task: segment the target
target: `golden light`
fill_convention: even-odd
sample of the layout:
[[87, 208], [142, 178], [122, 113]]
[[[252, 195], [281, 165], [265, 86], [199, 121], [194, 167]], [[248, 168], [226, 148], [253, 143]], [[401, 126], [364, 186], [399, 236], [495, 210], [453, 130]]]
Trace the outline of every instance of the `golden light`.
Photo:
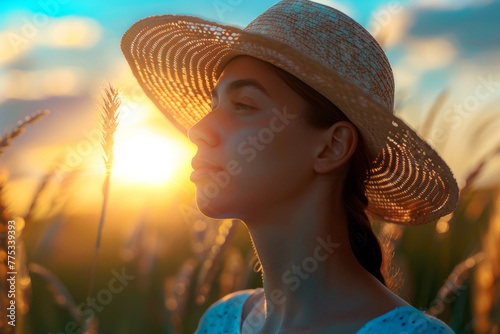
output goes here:
[[448, 232], [450, 228], [449, 222], [453, 215], [453, 213], [451, 213], [441, 218], [440, 218], [436, 224], [435, 229], [436, 227], [436, 232], [440, 234], [443, 234]]
[[123, 135], [117, 135], [115, 143], [115, 160], [113, 170], [113, 175], [125, 181], [150, 184], [164, 184], [171, 180], [182, 165], [189, 161], [189, 152], [184, 148], [182, 144], [157, 133], [152, 130], [142, 129], [131, 133], [127, 132]]
[[436, 227], [436, 231], [441, 234], [448, 232], [449, 228], [449, 223], [446, 221], [441, 220], [437, 222]]

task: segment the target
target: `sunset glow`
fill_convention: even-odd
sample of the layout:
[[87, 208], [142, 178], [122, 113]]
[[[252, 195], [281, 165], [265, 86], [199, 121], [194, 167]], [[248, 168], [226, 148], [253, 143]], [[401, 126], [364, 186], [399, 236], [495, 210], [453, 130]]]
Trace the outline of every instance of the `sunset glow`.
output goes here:
[[141, 130], [130, 133], [118, 137], [115, 144], [115, 160], [113, 173], [116, 177], [128, 182], [134, 182], [150, 184], [162, 184], [166, 183], [173, 178], [181, 165], [185, 164], [188, 159], [189, 152], [179, 143], [166, 137], [147, 130]]

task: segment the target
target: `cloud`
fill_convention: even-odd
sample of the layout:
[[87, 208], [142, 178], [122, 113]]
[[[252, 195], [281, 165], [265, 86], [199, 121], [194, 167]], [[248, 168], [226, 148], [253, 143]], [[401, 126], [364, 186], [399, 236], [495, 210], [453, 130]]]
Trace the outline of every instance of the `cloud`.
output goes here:
[[420, 71], [434, 70], [448, 66], [454, 59], [457, 55], [457, 50], [453, 43], [449, 40], [439, 37], [434, 38], [408, 39], [405, 44], [407, 50], [405, 60], [412, 67]]
[[400, 4], [396, 3], [390, 3], [373, 11], [367, 26], [370, 33], [386, 48], [396, 45], [406, 34], [411, 22], [412, 17], [409, 11]]
[[349, 5], [348, 5], [344, 2], [337, 1], [333, 0], [311, 0], [314, 2], [318, 3], [337, 9], [351, 17], [355, 16], [355, 12], [353, 8]]
[[446, 36], [450, 39], [453, 38], [455, 44], [460, 49], [460, 53], [469, 57], [488, 50], [499, 50], [500, 46], [498, 42], [498, 33], [500, 30], [500, 1], [491, 2], [480, 1], [479, 4], [465, 8], [451, 8], [446, 9], [426, 8], [416, 9], [414, 13], [412, 26], [408, 32], [409, 35], [420, 38], [425, 38], [433, 36]]
[[61, 67], [44, 70], [29, 71], [13, 70], [6, 71], [0, 78], [0, 103], [9, 99], [34, 100], [40, 100], [52, 96], [77, 96], [83, 92], [86, 76], [85, 71], [79, 68], [69, 67]]
[[88, 17], [68, 16], [58, 18], [50, 17], [44, 14], [23, 11], [21, 12], [14, 12], [9, 15], [6, 21], [7, 25], [3, 31], [0, 31], [0, 66], [5, 66], [20, 58], [38, 46], [42, 46], [59, 49], [89, 49], [96, 45], [101, 38], [102, 32], [102, 28], [98, 22]]
[[37, 40], [38, 44], [56, 48], [68, 48], [87, 49], [95, 46], [100, 39], [101, 35], [101, 27], [95, 20], [83, 17], [68, 16], [53, 21], [43, 32]]
[[485, 4], [489, 4], [493, 2], [492, 0], [418, 0], [416, 3], [416, 7], [424, 8], [429, 9], [460, 9], [472, 6], [480, 6]]
[[6, 65], [7, 64], [17, 59], [25, 50], [19, 50], [16, 48], [14, 48], [12, 44], [10, 39], [11, 35], [9, 33], [5, 32], [0, 32], [0, 66]]
[[500, 59], [500, 51], [488, 53], [479, 58], [473, 59], [475, 60], [465, 58], [457, 61], [454, 67], [454, 71], [450, 75], [450, 82], [453, 86], [454, 91], [459, 95], [464, 96], [473, 93], [479, 82], [479, 78], [487, 78], [491, 76], [494, 83], [492, 85], [494, 92], [499, 99], [500, 97], [500, 65], [497, 60]]
[[420, 78], [421, 73], [412, 68], [408, 66], [404, 66], [407, 64], [398, 63], [393, 69], [396, 90], [403, 90], [411, 88], [415, 83], [417, 83]]

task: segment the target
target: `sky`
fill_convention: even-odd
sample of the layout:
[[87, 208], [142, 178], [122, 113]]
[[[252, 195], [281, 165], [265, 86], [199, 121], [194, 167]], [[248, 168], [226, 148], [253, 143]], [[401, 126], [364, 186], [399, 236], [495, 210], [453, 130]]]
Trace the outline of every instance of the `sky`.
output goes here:
[[[10, 179], [19, 181], [39, 178], [62, 151], [68, 155], [96, 125], [95, 110], [103, 81], [109, 81], [123, 90], [128, 99], [123, 121], [124, 142], [131, 141], [131, 134], [151, 133], [150, 140], [161, 144], [155, 149], [164, 151], [174, 140], [187, 154], [176, 156], [188, 162], [194, 147], [177, 133], [141, 92], [119, 48], [120, 37], [133, 23], [147, 16], [168, 14], [191, 15], [222, 23], [243, 27], [277, 0], [194, 0], [188, 1], [170, 0], [158, 1], [142, 0], [100, 1], [52, 0], [26, 1], [2, 0], [0, 4], [0, 125], [3, 131], [10, 129], [21, 119], [39, 109], [50, 108], [51, 114], [37, 124], [31, 126], [0, 162], [8, 172]], [[423, 134], [445, 159], [462, 183], [470, 170], [499, 142], [498, 102], [500, 95], [500, 20], [500, 0], [418, 0], [396, 1], [372, 0], [317, 0], [322, 3], [338, 8], [358, 21], [377, 38], [386, 52], [393, 68], [396, 85], [396, 113], [412, 127]], [[426, 116], [434, 102], [444, 91], [448, 94], [432, 129], [424, 129]], [[480, 185], [498, 181], [498, 158], [489, 165]]]

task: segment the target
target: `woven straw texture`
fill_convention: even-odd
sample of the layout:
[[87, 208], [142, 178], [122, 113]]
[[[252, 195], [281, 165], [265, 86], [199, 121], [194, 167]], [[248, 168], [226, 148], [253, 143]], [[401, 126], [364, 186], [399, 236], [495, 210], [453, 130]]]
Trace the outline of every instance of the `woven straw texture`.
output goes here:
[[456, 208], [458, 197], [458, 186], [448, 166], [441, 158], [414, 130], [393, 114], [394, 96], [394, 83], [392, 70], [385, 54], [373, 37], [359, 24], [338, 10], [308, 0], [283, 0], [262, 13], [243, 30], [190, 16], [166, 15], [148, 17], [137, 22], [122, 37], [121, 48], [136, 78], [147, 95], [172, 123], [184, 133], [210, 111], [212, 91], [224, 66], [237, 55], [249, 55], [273, 64], [289, 72], [308, 84], [335, 103], [358, 128], [367, 146], [372, 162], [372, 176], [367, 182], [368, 212], [372, 219], [407, 225], [418, 225], [433, 221], [451, 212]]

